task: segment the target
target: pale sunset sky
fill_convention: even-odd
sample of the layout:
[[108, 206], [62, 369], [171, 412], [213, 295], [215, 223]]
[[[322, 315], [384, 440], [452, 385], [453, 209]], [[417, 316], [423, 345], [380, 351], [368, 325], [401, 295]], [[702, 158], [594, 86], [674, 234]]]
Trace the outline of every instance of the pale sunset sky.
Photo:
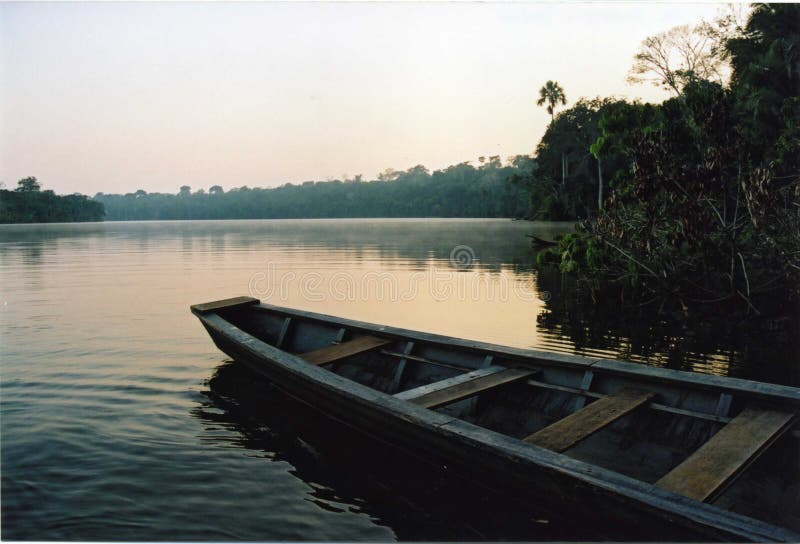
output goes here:
[[614, 95], [660, 102], [668, 94], [651, 86], [631, 86], [624, 81], [640, 40], [676, 25], [713, 18], [722, 6], [717, 3], [374, 3], [108, 3], [0, 3], [0, 182], [12, 189], [21, 177], [36, 176], [44, 188], [63, 193], [177, 192], [184, 183], [192, 188], [266, 186], [363, 174], [369, 180], [387, 168], [405, 169], [420, 163], [434, 170], [485, 155], [531, 154], [550, 120], [545, 110], [535, 105], [539, 88], [550, 78], [561, 83], [571, 104], [579, 98]]

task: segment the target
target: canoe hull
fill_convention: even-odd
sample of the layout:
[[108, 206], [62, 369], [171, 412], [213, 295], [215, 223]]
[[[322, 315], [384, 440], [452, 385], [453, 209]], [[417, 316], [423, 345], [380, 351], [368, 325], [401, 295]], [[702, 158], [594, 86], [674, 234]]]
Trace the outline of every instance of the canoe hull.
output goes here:
[[289, 394], [348, 426], [438, 464], [457, 467], [460, 472], [481, 481], [490, 487], [509, 490], [540, 504], [544, 501], [551, 509], [565, 507], [580, 511], [581, 515], [597, 521], [600, 527], [604, 520], [613, 521], [621, 526], [646, 528], [637, 533], [660, 539], [714, 539], [740, 541], [779, 541], [796, 539], [797, 535], [783, 529], [679, 496], [642, 482], [539, 448], [443, 414], [420, 408], [308, 364], [297, 357], [263, 342], [232, 325], [218, 315], [197, 315], [217, 346], [225, 353], [263, 376]]

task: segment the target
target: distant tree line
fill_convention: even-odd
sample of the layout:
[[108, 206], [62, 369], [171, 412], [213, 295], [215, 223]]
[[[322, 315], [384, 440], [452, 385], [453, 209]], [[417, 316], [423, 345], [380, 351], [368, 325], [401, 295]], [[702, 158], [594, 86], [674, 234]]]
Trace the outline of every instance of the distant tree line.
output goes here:
[[360, 176], [350, 179], [321, 182], [309, 181], [299, 184], [288, 183], [276, 188], [250, 188], [246, 186], [224, 190], [219, 184], [192, 192], [189, 186], [182, 186], [177, 194], [151, 193], [141, 190], [123, 195], [98, 193], [93, 199], [106, 207], [106, 220], [240, 219], [391, 217], [523, 217], [529, 213], [528, 185], [523, 181], [534, 167], [531, 157], [519, 156], [510, 159], [505, 166], [497, 155], [489, 158], [480, 157], [478, 167], [465, 162], [431, 173], [421, 164], [406, 171], [387, 170], [374, 180], [366, 181]]
[[102, 221], [104, 214], [103, 204], [80, 194], [58, 196], [51, 190], [42, 191], [40, 185], [35, 177], [28, 177], [19, 181], [17, 189], [12, 191], [0, 189], [0, 223], [76, 222], [95, 221]]

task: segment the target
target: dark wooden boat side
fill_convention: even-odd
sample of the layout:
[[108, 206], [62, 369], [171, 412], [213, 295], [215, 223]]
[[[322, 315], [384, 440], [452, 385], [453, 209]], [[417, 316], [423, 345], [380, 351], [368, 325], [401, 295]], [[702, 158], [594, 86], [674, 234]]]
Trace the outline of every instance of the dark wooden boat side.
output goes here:
[[552, 241], [543, 239], [535, 235], [529, 234], [525, 235], [530, 239], [531, 244], [533, 248], [553, 247], [558, 245], [557, 241]]
[[[666, 490], [654, 485], [545, 449], [436, 411], [429, 410], [360, 384], [317, 366], [259, 339], [231, 323], [226, 317], [224, 308], [192, 307], [219, 349], [268, 378], [286, 391], [347, 424], [391, 442], [444, 461], [475, 468], [483, 477], [488, 476], [547, 494], [562, 502], [597, 508], [596, 514], [619, 518], [635, 514], [636, 518], [662, 527], [668, 534], [685, 533], [726, 540], [774, 541], [797, 541], [800, 536], [787, 529], [725, 510]], [[286, 318], [323, 323], [402, 342], [411, 341], [476, 352], [546, 369], [568, 368], [579, 373], [588, 371], [650, 384], [656, 389], [658, 383], [709, 390], [715, 394], [729, 392], [765, 401], [800, 406], [799, 390], [782, 386], [660, 369], [611, 361], [512, 348], [378, 325], [296, 310], [239, 301], [234, 312], [267, 312]]]

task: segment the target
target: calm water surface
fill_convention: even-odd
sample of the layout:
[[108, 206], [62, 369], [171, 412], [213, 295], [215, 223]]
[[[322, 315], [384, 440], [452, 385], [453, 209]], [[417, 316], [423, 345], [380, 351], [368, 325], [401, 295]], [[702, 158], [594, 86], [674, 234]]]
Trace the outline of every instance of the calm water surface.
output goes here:
[[[268, 302], [381, 323], [516, 346], [622, 358], [650, 364], [793, 384], [796, 353], [781, 322], [768, 324], [769, 336], [743, 347], [734, 327], [712, 328], [699, 335], [651, 320], [630, 331], [616, 310], [578, 303], [558, 276], [537, 275], [531, 268], [534, 258], [525, 233], [550, 238], [570, 225], [498, 220], [316, 220], [122, 223], [0, 226], [0, 448], [2, 455], [2, 539], [203, 540], [576, 539], [598, 535], [548, 512], [515, 507], [513, 497], [492, 497], [438, 470], [429, 470], [331, 425], [275, 392], [217, 351], [188, 309], [189, 304], [250, 293]], [[610, 538], [626, 536], [611, 529]]]

